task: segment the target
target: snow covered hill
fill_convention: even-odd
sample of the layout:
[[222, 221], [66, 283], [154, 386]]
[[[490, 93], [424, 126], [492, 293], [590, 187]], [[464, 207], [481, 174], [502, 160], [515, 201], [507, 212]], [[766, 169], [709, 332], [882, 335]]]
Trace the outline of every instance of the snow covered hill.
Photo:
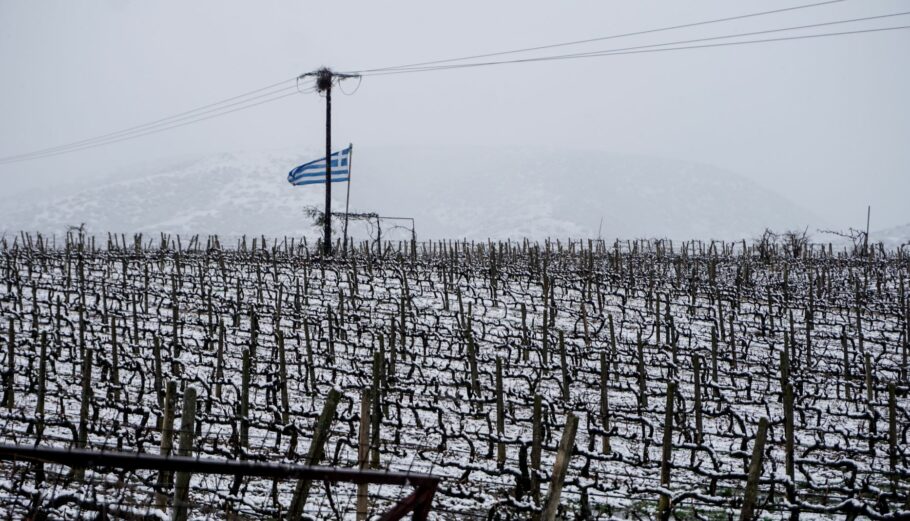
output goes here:
[[903, 225], [890, 228], [883, 230], [870, 232], [870, 240], [875, 243], [882, 242], [886, 248], [897, 248], [903, 245], [910, 244], [910, 223]]
[[[779, 194], [767, 190], [731, 172], [705, 165], [648, 157], [615, 155], [581, 150], [524, 148], [434, 147], [370, 148], [355, 148], [351, 200], [352, 211], [375, 211], [382, 215], [415, 217], [419, 237], [516, 238], [571, 237], [621, 237], [720, 238], [729, 239], [757, 237], [766, 227], [779, 231], [820, 225], [819, 219]], [[112, 176], [108, 181], [53, 197], [0, 201], [0, 231], [35, 230], [60, 233], [68, 226], [85, 222], [89, 231], [240, 235], [317, 235], [302, 212], [303, 205], [322, 205], [322, 186], [292, 187], [284, 179], [289, 169], [321, 154], [281, 151], [227, 154], [186, 161], [136, 174]], [[335, 184], [333, 201], [336, 209], [343, 210], [345, 185]], [[362, 225], [352, 226], [352, 235], [365, 237], [369, 230]]]

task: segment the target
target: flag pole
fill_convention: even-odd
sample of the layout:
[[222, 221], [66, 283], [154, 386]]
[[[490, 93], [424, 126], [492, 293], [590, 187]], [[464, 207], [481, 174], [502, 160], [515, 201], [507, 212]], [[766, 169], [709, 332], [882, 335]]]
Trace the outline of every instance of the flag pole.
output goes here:
[[343, 256], [346, 256], [347, 251], [348, 225], [350, 190], [352, 171], [353, 145], [349, 143], [348, 170], [347, 190], [346, 199], [346, 203], [343, 233]]

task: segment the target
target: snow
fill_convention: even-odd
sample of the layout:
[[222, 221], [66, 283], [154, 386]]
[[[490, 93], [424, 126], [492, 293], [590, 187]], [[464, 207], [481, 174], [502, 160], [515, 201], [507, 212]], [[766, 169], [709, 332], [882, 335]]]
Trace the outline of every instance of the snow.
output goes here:
[[[419, 238], [515, 239], [557, 237], [645, 237], [742, 239], [760, 236], [766, 227], [781, 231], [820, 224], [819, 219], [784, 196], [762, 188], [736, 174], [707, 165], [643, 156], [628, 156], [589, 151], [536, 148], [470, 148], [454, 147], [356, 148], [351, 193], [352, 210], [415, 218]], [[324, 198], [322, 186], [292, 187], [284, 181], [290, 168], [321, 155], [320, 151], [277, 151], [222, 154], [149, 169], [127, 169], [94, 186], [73, 185], [63, 193], [0, 201], [0, 232], [28, 230], [60, 234], [69, 225], [85, 223], [92, 232], [218, 234], [231, 243], [237, 236], [317, 236], [318, 230], [311, 228], [301, 209], [306, 205], [322, 206]], [[333, 187], [333, 210], [344, 211], [346, 185], [337, 183]], [[407, 237], [407, 232], [384, 223], [388, 237]], [[356, 237], [366, 237], [370, 230], [359, 222], [351, 230]]]

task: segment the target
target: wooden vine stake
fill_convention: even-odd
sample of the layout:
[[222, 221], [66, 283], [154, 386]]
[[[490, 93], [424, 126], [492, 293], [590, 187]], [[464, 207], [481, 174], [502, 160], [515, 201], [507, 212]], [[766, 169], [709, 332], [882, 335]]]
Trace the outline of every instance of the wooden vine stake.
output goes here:
[[[794, 442], [794, 421], [793, 404], [794, 400], [792, 384], [787, 383], [784, 388], [784, 411], [785, 417], [784, 421], [785, 437], [785, 469], [789, 482], [787, 489], [788, 500], [792, 505], [796, 499], [796, 487], [794, 479], [795, 473]], [[796, 510], [791, 511], [791, 518], [798, 515]]]
[[[673, 411], [677, 384], [672, 381], [668, 383], [665, 413], [665, 418], [663, 436], [660, 478], [661, 487], [668, 490], [670, 483], [670, 468], [672, 449], [672, 441]], [[658, 504], [657, 517], [664, 521], [669, 519], [672, 505], [670, 496], [666, 494], [661, 494]]]
[[574, 447], [578, 424], [578, 419], [573, 413], [568, 413], [565, 426], [561, 440], [558, 447], [557, 454], [546, 502], [541, 518], [542, 521], [555, 521], [557, 513], [562, 489]]
[[242, 350], [242, 369], [240, 415], [240, 445], [242, 449], [249, 449], [248, 441], [249, 423], [249, 391], [251, 375], [251, 355], [248, 349]]
[[497, 443], [497, 463], [500, 469], [504, 468], [506, 456], [506, 449], [505, 444], [502, 440], [504, 433], [504, 404], [503, 387], [502, 364], [502, 358], [496, 357], [496, 379], [495, 383], [496, 389], [496, 432], [499, 439]]
[[11, 410], [14, 406], [14, 392], [15, 370], [15, 336], [14, 319], [9, 319], [8, 336], [7, 340], [8, 348], [7, 362], [8, 368], [6, 378], [6, 386], [3, 403], [6, 408]]
[[531, 460], [531, 482], [532, 494], [536, 502], [540, 502], [540, 486], [538, 474], [540, 470], [542, 443], [543, 432], [542, 431], [542, 396], [539, 394], [535, 394], [533, 403], [532, 422], [532, 437]]
[[[369, 466], [370, 450], [370, 430], [371, 424], [370, 420], [371, 398], [371, 393], [369, 389], [365, 389], [362, 393], [360, 416], [359, 434], [358, 455], [358, 468], [365, 471]], [[357, 508], [356, 517], [357, 521], [365, 521], [367, 518], [369, 505], [368, 502], [368, 483], [359, 483], [357, 489]]]
[[[91, 382], [93, 350], [90, 348], [84, 350], [84, 355], [82, 363], [82, 383], [79, 420], [78, 433], [77, 448], [84, 449], [87, 445], [88, 431], [89, 409], [92, 390]], [[74, 470], [74, 476], [77, 481], [82, 481], [84, 478], [84, 468], [80, 467]]]
[[608, 385], [609, 377], [609, 367], [605, 351], [600, 353], [600, 366], [601, 372], [600, 387], [600, 398], [601, 426], [604, 432], [602, 439], [602, 450], [603, 454], [607, 454], [611, 453], [610, 439]]
[[[164, 412], [161, 430], [161, 438], [159, 454], [164, 457], [170, 456], [173, 444], [173, 435], [174, 407], [176, 392], [176, 381], [170, 381], [167, 383], [164, 401]], [[170, 486], [170, 473], [167, 471], [160, 471], [158, 478], [156, 498], [156, 502], [159, 509], [165, 510], [167, 505], [167, 496], [162, 492]]]
[[[322, 411], [317, 421], [307, 456], [305, 460], [306, 465], [316, 465], [320, 462], [324, 455], [325, 444], [328, 438], [335, 415], [337, 407], [341, 397], [341, 392], [333, 387], [329, 392]], [[299, 479], [287, 514], [287, 519], [293, 521], [300, 521], [312, 481]]]
[[279, 361], [280, 394], [282, 410], [282, 421], [284, 425], [290, 424], [290, 412], [288, 392], [288, 383], [285, 344], [283, 332], [279, 331], [276, 334], [276, 340], [278, 348]]
[[701, 358], [697, 355], [693, 355], [692, 363], [693, 369], [693, 380], [694, 406], [696, 429], [696, 444], [700, 445], [703, 441], [702, 393], [701, 388]]
[[[197, 394], [195, 388], [187, 387], [184, 393], [184, 399], [183, 403], [177, 455], [184, 457], [190, 456], [192, 452], [195, 427], [196, 399]], [[172, 517], [173, 521], [186, 521], [189, 507], [188, 497], [191, 474], [187, 469], [176, 472], [175, 481], [175, 488], [173, 502], [173, 512]]]
[[559, 344], [562, 381], [562, 397], [565, 402], [568, 402], [570, 397], [570, 381], [566, 357], [566, 350], [563, 331], [559, 330], [558, 334]]
[[769, 420], [765, 417], [761, 417], [759, 423], [749, 469], [748, 478], [741, 511], [740, 516], [740, 521], [751, 521], [754, 517], [755, 506], [758, 498], [758, 487], [759, 481], [762, 471], [764, 447], [766, 441], [767, 431]]
[[372, 413], [370, 417], [371, 429], [370, 438], [370, 468], [374, 469], [379, 468], [380, 459], [381, 425], [383, 413], [382, 405], [382, 375], [384, 371], [384, 360], [383, 353], [381, 350], [374, 353], [373, 368], [373, 376], [370, 397], [372, 401]]
[[888, 384], [888, 408], [889, 414], [888, 421], [889, 431], [888, 435], [889, 447], [889, 467], [891, 478], [892, 492], [898, 493], [898, 477], [897, 470], [899, 455], [897, 445], [897, 419], [896, 396], [896, 387], [894, 381]]

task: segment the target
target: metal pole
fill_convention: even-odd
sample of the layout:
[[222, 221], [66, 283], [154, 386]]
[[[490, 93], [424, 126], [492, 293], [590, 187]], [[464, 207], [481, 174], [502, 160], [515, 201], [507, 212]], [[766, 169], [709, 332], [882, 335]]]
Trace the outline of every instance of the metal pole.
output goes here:
[[867, 208], [867, 220], [863, 246], [863, 256], [868, 256], [869, 229], [870, 225], [871, 209], [871, 204]]
[[325, 196], [324, 231], [324, 237], [323, 252], [325, 256], [330, 256], [332, 251], [331, 236], [331, 92], [332, 72], [325, 70], [321, 73], [327, 81], [324, 83], [326, 95], [326, 173]]
[[210, 474], [239, 475], [253, 477], [292, 479], [304, 479], [316, 481], [363, 483], [404, 486], [428, 486], [439, 482], [439, 477], [427, 474], [378, 470], [365, 470], [323, 466], [212, 459], [193, 456], [165, 456], [153, 454], [79, 449], [68, 449], [30, 445], [18, 445], [0, 444], [0, 461], [16, 461], [21, 460], [50, 462], [73, 467], [113, 467], [131, 469], [164, 470], [173, 472], [184, 471], [196, 474]]
[[347, 252], [348, 222], [351, 177], [352, 173], [352, 163], [353, 151], [352, 144], [349, 144], [348, 171], [347, 191], [343, 233], [343, 254], [345, 257]]

